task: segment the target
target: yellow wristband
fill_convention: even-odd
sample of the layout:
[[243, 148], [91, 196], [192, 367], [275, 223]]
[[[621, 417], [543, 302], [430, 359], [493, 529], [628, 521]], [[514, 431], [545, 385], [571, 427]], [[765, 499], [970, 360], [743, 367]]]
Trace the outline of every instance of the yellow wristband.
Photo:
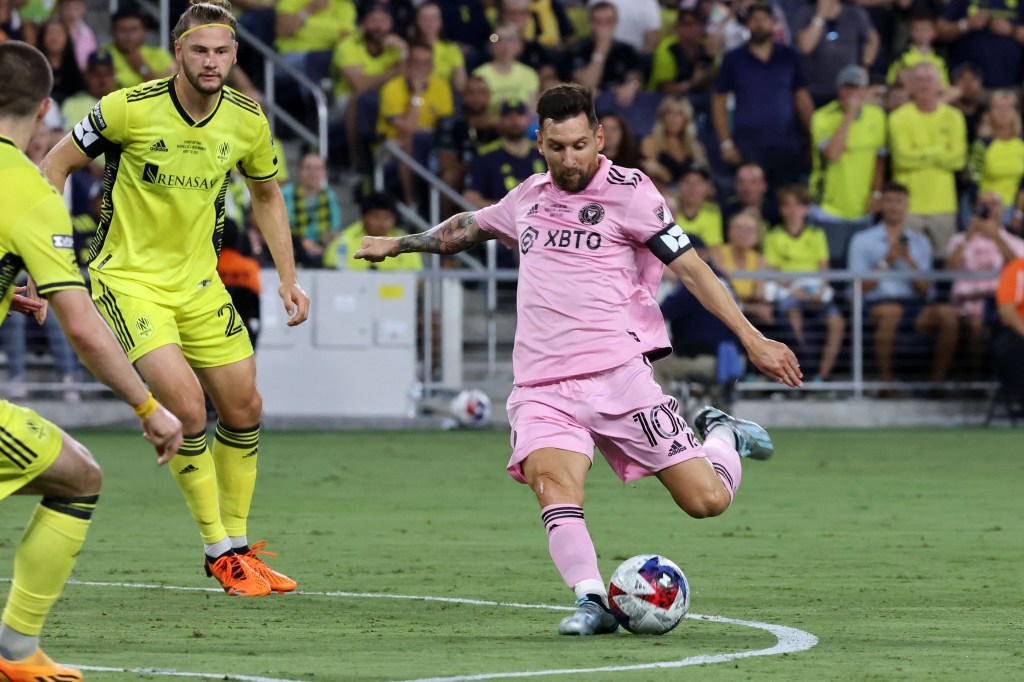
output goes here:
[[149, 393], [147, 399], [142, 403], [132, 408], [135, 414], [141, 419], [145, 420], [155, 412], [158, 408], [159, 404], [152, 394], [153, 393]]

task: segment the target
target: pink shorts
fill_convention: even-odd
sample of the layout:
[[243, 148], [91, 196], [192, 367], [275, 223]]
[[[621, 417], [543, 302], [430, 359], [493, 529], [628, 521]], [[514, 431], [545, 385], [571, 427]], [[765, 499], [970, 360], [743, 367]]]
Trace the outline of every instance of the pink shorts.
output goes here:
[[601, 372], [539, 385], [515, 387], [508, 400], [507, 407], [512, 430], [511, 440], [513, 452], [507, 468], [512, 478], [525, 483], [521, 464], [532, 452], [544, 448], [553, 448], [582, 453], [592, 460], [595, 445], [599, 449], [620, 479], [626, 482], [650, 475], [675, 464], [704, 455], [703, 447], [678, 413], [678, 401], [664, 393], [653, 377], [651, 365], [642, 355], [620, 366]]

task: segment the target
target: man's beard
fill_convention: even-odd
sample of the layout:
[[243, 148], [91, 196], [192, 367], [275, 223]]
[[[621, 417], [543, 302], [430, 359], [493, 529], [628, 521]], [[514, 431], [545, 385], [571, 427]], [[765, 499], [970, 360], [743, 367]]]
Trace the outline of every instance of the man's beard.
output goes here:
[[223, 87], [226, 78], [217, 73], [218, 81], [214, 86], [204, 84], [200, 78], [202, 74], [195, 74], [188, 70], [183, 68], [187, 80], [199, 93], [206, 95], [213, 95], [219, 93]]
[[757, 32], [751, 32], [750, 38], [749, 40], [751, 44], [760, 46], [770, 42], [774, 36], [772, 31], [759, 31]]
[[552, 177], [556, 186], [563, 191], [570, 192], [579, 192], [585, 189], [596, 173], [598, 165], [597, 158], [591, 167], [579, 171], [575, 171], [571, 174], [564, 171], [552, 171]]

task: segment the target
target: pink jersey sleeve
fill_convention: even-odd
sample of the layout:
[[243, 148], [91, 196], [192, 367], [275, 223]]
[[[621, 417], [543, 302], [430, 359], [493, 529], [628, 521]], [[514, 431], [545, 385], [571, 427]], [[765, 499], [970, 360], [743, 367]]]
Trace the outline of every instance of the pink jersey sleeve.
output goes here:
[[523, 187], [528, 183], [521, 183], [497, 203], [476, 211], [475, 215], [477, 222], [483, 230], [494, 235], [503, 243], [510, 248], [515, 249], [518, 243], [518, 235], [516, 223], [516, 216], [519, 199], [522, 195]]
[[641, 244], [645, 244], [654, 236], [675, 222], [673, 217], [664, 199], [652, 181], [645, 176], [632, 194], [632, 198], [626, 214], [630, 217], [629, 221], [624, 222], [622, 229], [625, 235]]

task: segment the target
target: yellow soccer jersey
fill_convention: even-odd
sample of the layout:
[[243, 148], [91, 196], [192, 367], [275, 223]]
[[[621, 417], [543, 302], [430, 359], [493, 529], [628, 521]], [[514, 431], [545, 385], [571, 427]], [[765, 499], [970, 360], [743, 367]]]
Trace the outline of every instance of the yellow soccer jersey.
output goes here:
[[275, 177], [279, 164], [267, 121], [258, 104], [226, 86], [213, 112], [202, 121], [194, 121], [178, 101], [172, 77], [113, 92], [100, 100], [89, 115], [74, 127], [72, 136], [78, 148], [91, 158], [105, 152], [106, 166], [100, 224], [90, 249], [90, 271], [99, 274], [111, 289], [161, 304], [178, 305], [215, 278], [225, 215], [225, 198], [230, 170], [236, 167], [246, 178], [261, 182]]
[[0, 136], [0, 203], [0, 320], [4, 319], [11, 303], [12, 285], [21, 271], [26, 268], [35, 282], [40, 293], [45, 295], [59, 290], [75, 288], [86, 289], [85, 284], [75, 261], [71, 222], [62, 198], [40, 172], [9, 138]]

